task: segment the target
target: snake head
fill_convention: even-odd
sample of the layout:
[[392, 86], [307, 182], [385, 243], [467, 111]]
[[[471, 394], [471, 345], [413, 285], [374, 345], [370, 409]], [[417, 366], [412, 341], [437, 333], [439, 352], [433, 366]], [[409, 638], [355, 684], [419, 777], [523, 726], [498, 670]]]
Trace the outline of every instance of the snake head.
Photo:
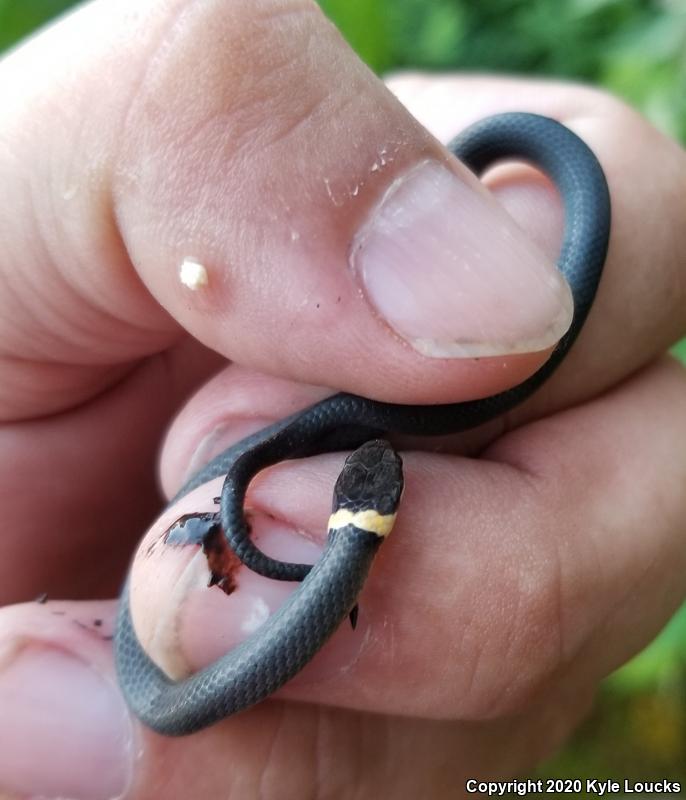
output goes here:
[[366, 442], [348, 457], [335, 485], [332, 512], [329, 522], [329, 530], [336, 530], [349, 525], [384, 538], [388, 535], [393, 525], [404, 486], [401, 458], [388, 441], [376, 439]]

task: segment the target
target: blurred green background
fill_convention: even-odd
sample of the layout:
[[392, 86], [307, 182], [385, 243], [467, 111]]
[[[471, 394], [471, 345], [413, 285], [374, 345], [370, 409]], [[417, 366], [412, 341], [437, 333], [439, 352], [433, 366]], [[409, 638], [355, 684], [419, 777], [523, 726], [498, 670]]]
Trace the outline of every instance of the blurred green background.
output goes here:
[[[393, 0], [321, 0], [321, 5], [368, 64], [377, 71], [405, 68], [482, 70], [557, 75], [603, 85], [638, 107], [660, 128], [686, 143], [686, 0]], [[650, 647], [605, 681], [594, 712], [565, 750], [540, 769], [540, 776], [679, 780], [686, 787], [686, 605]], [[0, 50], [8, 47], [54, 15], [75, 4], [69, 0], [0, 0]], [[680, 343], [675, 351], [686, 360], [686, 343]]]

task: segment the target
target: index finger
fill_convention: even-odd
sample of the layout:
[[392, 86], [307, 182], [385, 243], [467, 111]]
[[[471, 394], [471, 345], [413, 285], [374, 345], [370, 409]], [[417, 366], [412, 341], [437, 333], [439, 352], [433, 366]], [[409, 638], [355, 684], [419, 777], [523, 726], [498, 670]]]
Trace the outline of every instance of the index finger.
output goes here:
[[[608, 257], [594, 307], [583, 330], [565, 362], [541, 391], [512, 416], [509, 422], [540, 416], [579, 403], [604, 391], [653, 360], [686, 333], [686, 283], [683, 278], [683, 253], [686, 246], [686, 194], [686, 155], [683, 149], [620, 100], [590, 87], [543, 80], [523, 80], [504, 77], [406, 74], [389, 78], [389, 86], [420, 121], [441, 139], [451, 138], [452, 132], [496, 111], [523, 110], [555, 118], [579, 134], [593, 150], [603, 166], [612, 195], [613, 219]], [[562, 224], [562, 208], [551, 183], [529, 168], [517, 165], [500, 168], [486, 177], [486, 183], [522, 227], [552, 259], [558, 251]], [[468, 96], [469, 103], [454, 102]]]

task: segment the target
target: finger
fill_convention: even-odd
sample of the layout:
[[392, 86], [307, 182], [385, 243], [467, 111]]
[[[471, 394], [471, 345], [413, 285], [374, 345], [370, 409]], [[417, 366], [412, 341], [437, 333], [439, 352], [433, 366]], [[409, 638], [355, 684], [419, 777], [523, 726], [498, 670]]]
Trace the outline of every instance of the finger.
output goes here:
[[[165, 438], [159, 467], [162, 489], [168, 500], [174, 496], [189, 478], [229, 446], [255, 432], [310, 406], [330, 394], [330, 389], [273, 377], [232, 363], [200, 388], [176, 416]], [[438, 437], [392, 436], [393, 442], [402, 449], [429, 449], [441, 452], [459, 454], [480, 452], [500, 431], [500, 422], [469, 432]]]
[[0, 427], [0, 500], [4, 516], [0, 547], [0, 604], [25, 601], [44, 593], [52, 597], [111, 597], [119, 591], [132, 549], [142, 533], [159, 512], [161, 499], [156, 477], [156, 463], [160, 441], [171, 418], [193, 389], [217, 368], [217, 357], [188, 339], [163, 354], [142, 361], [110, 391], [99, 394], [93, 401], [68, 412]]
[[[546, 386], [515, 419], [528, 419], [577, 403], [604, 390], [654, 359], [686, 333], [686, 285], [682, 278], [685, 241], [686, 198], [682, 190], [686, 177], [686, 155], [679, 145], [662, 134], [636, 112], [612, 96], [585, 86], [538, 80], [516, 80], [508, 78], [421, 75], [413, 74], [391, 77], [388, 85], [428, 130], [447, 142], [454, 132], [495, 111], [524, 110], [556, 118], [583, 137], [599, 158], [608, 179], [613, 205], [613, 222], [608, 258], [595, 306], [580, 338], [565, 363]], [[523, 228], [551, 258], [558, 252], [562, 225], [562, 210], [551, 184], [526, 167], [514, 166], [495, 170], [485, 182]], [[455, 101], [469, 96], [469, 103]]]
[[271, 701], [189, 738], [171, 739], [157, 736], [130, 718], [116, 687], [109, 642], [114, 618], [114, 603], [50, 603], [7, 607], [0, 612], [0, 697], [0, 792], [15, 797], [69, 797], [75, 800], [151, 800], [161, 796], [173, 800], [197, 796], [220, 796], [233, 800], [257, 796], [293, 800], [310, 796], [374, 798], [384, 795], [405, 800], [462, 796], [465, 779], [509, 776], [522, 771], [555, 748], [588, 705], [589, 691], [553, 691], [521, 715], [481, 725], [391, 717], [325, 708], [306, 704]]
[[[680, 439], [686, 438], [682, 368], [666, 363], [654, 367], [599, 400], [523, 428], [496, 442], [480, 461], [417, 453], [406, 454], [406, 494], [397, 528], [381, 552], [360, 602], [360, 622], [354, 634], [344, 626], [311, 665], [282, 691], [282, 696], [374, 711], [440, 717], [481, 717], [511, 711], [538, 691], [595, 640], [598, 651], [582, 660], [584, 672], [599, 677], [641, 647], [655, 634], [684, 595], [684, 553], [679, 540], [685, 500], [680, 489], [686, 470]], [[211, 662], [255, 630], [260, 621], [282, 601], [290, 588], [252, 574], [235, 563], [227, 563], [228, 587], [208, 589], [208, 564], [196, 546], [165, 545], [164, 531], [182, 512], [211, 510], [220, 482], [200, 488], [166, 513], [143, 541], [133, 568], [133, 615], [137, 632], [153, 656], [176, 678]], [[260, 547], [277, 558], [312, 560], [312, 538], [323, 539], [331, 488], [342, 460], [336, 455], [276, 467], [255, 480], [249, 498], [255, 539]]]
[[[51, 411], [85, 399], [118, 379], [121, 365], [170, 346], [184, 330], [225, 356], [281, 375], [396, 400], [432, 400], [488, 394], [522, 378], [540, 364], [548, 350], [570, 323], [571, 295], [555, 269], [471, 175], [417, 123], [350, 50], [312, 1], [278, 0], [197, 3], [150, 0], [140, 14], [140, 2], [103, 2], [85, 8], [7, 58], [0, 72], [5, 109], [0, 173], [4, 204], [15, 211], [2, 219], [4, 293], [0, 302], [3, 380], [2, 412], [6, 418]], [[200, 263], [207, 283], [178, 269]], [[56, 385], [61, 392], [36, 396], [35, 387]], [[450, 356], [504, 356], [480, 361]]]
[[[279, 378], [231, 363], [200, 388], [176, 416], [165, 438], [159, 467], [162, 490], [167, 499], [172, 498], [188, 480], [212, 459], [237, 441], [272, 424], [308, 407], [331, 394], [329, 389]], [[399, 448], [427, 450], [463, 455], [480, 453], [486, 445], [502, 432], [502, 421], [496, 420], [475, 430], [441, 436], [426, 437], [406, 435], [389, 437]]]

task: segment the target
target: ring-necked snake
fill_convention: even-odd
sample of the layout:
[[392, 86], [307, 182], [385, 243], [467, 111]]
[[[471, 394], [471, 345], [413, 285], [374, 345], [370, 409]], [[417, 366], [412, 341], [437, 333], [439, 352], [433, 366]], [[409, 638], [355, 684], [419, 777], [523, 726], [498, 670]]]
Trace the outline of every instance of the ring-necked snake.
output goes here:
[[[596, 157], [576, 135], [555, 121], [532, 114], [508, 113], [483, 120], [462, 133], [448, 147], [478, 175], [499, 160], [514, 159], [534, 164], [552, 179], [562, 198], [565, 214], [564, 235], [558, 266], [571, 287], [574, 303], [573, 323], [548, 360], [534, 375], [510, 390], [480, 400], [435, 406], [388, 404], [345, 393], [334, 395], [241, 441], [211, 461], [184, 486], [171, 503], [208, 480], [226, 474], [220, 500], [220, 524], [229, 545], [246, 567], [271, 578], [302, 582], [288, 600], [250, 638], [216, 662], [184, 680], [174, 682], [146, 655], [133, 629], [126, 585], [123, 590], [115, 638], [115, 659], [121, 687], [133, 712], [150, 727], [166, 735], [186, 735], [261, 701], [289, 680], [310, 660], [353, 609], [380, 542], [390, 530], [402, 489], [401, 461], [389, 444], [376, 438], [384, 432], [435, 435], [457, 432], [479, 425], [514, 407], [534, 392], [560, 364], [583, 326], [599, 284], [608, 244], [610, 225], [610, 200], [605, 178]], [[337, 482], [326, 550], [314, 566], [282, 562], [269, 558], [252, 544], [242, 508], [248, 484], [261, 469], [286, 459], [357, 447], [366, 442], [349, 458]]]

